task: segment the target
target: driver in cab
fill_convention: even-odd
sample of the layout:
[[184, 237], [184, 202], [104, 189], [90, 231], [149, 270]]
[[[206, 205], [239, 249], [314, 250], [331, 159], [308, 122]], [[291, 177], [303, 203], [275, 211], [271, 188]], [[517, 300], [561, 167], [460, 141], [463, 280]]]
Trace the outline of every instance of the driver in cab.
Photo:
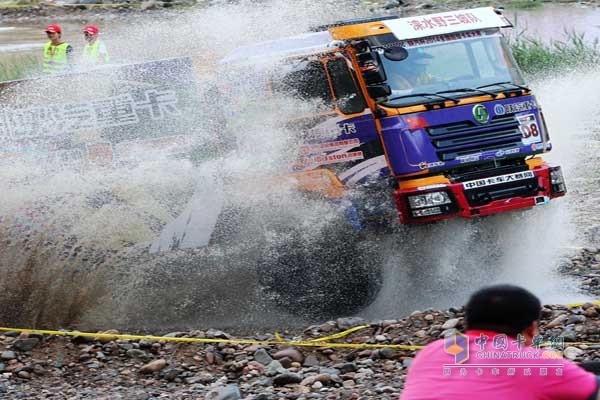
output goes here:
[[416, 52], [411, 52], [407, 58], [403, 61], [396, 63], [395, 68], [391, 69], [388, 74], [388, 82], [392, 89], [392, 92], [404, 91], [413, 89], [423, 85], [427, 85], [435, 82], [437, 80], [427, 71], [434, 57], [417, 48]]

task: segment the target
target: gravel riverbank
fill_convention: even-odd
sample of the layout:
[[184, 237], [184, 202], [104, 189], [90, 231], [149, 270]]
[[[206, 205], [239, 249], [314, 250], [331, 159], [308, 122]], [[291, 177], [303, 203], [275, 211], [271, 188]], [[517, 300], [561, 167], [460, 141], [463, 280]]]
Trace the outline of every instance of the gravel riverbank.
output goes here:
[[[251, 400], [306, 399], [397, 399], [403, 387], [406, 373], [415, 355], [415, 350], [401, 350], [385, 346], [400, 345], [424, 345], [456, 330], [463, 330], [463, 308], [451, 308], [443, 311], [430, 310], [416, 311], [406, 318], [368, 323], [358, 318], [343, 318], [308, 327], [301, 333], [284, 335], [286, 340], [308, 340], [333, 335], [359, 325], [369, 326], [329, 342], [360, 344], [379, 344], [381, 348], [292, 347], [284, 345], [251, 345], [224, 343], [183, 343], [168, 341], [101, 339], [4, 332], [0, 337], [0, 397], [14, 399], [175, 399]], [[564, 356], [577, 362], [600, 359], [600, 305], [590, 303], [579, 306], [544, 306], [541, 330], [545, 338], [555, 334], [564, 337], [565, 345]], [[233, 338], [225, 332], [211, 329], [205, 331], [177, 332], [167, 333], [167, 337], [187, 337], [229, 340]], [[275, 340], [274, 334], [259, 334], [246, 339], [261, 341]], [[118, 331], [106, 331], [114, 335]]]

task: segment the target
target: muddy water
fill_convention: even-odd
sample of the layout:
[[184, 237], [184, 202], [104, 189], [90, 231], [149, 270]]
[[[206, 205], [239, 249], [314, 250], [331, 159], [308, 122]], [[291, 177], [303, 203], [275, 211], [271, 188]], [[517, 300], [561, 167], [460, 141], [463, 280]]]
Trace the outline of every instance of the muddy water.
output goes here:
[[522, 10], [518, 11], [512, 10], [507, 11], [507, 15], [516, 28], [516, 32], [523, 32], [526, 36], [530, 36], [547, 41], [551, 39], [560, 40], [565, 38], [565, 31], [583, 33], [590, 43], [596, 39], [600, 39], [600, 8], [594, 7], [586, 7], [574, 4], [570, 6], [547, 4], [541, 8], [532, 10]]

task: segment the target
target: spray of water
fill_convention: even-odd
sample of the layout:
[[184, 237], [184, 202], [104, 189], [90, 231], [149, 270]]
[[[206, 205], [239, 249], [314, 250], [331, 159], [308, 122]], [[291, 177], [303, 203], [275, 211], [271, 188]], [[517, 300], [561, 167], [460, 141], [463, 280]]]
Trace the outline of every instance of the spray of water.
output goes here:
[[[314, 249], [316, 238], [328, 235], [328, 227], [338, 221], [335, 205], [320, 201], [309, 202], [279, 180], [276, 189], [270, 178], [291, 161], [300, 138], [285, 122], [316, 107], [287, 98], [271, 98], [268, 102], [257, 96], [261, 89], [261, 69], [233, 72], [214, 66], [214, 62], [236, 46], [298, 33], [318, 24], [365, 14], [348, 4], [274, 1], [267, 3], [224, 4], [164, 20], [145, 19], [113, 33], [116, 54], [127, 54], [127, 61], [136, 62], [169, 57], [193, 56], [202, 84], [199, 91], [203, 119], [190, 134], [203, 151], [203, 159], [173, 158], [157, 152], [133, 163], [110, 168], [41, 167], [30, 160], [11, 161], [10, 168], [0, 168], [0, 189], [6, 194], [1, 206], [3, 246], [0, 250], [0, 268], [4, 276], [0, 298], [3, 320], [23, 325], [55, 326], [79, 324], [83, 328], [123, 327], [145, 329], [168, 329], [210, 325], [223, 327], [296, 325], [308, 322], [273, 307], [271, 300], [256, 284], [262, 271], [258, 267], [266, 249], [276, 259], [279, 244], [293, 241], [306, 250]], [[547, 301], [577, 300], [572, 283], [554, 274], [558, 262], [579, 239], [578, 226], [587, 226], [597, 213], [585, 211], [595, 204], [569, 201], [576, 196], [593, 193], [594, 176], [586, 172], [598, 169], [593, 152], [598, 143], [593, 98], [597, 73], [586, 71], [565, 79], [546, 79], [534, 82], [556, 149], [548, 158], [564, 166], [570, 194], [545, 208], [469, 221], [454, 220], [426, 226], [404, 227], [394, 234], [369, 238], [362, 245], [378, 253], [383, 273], [383, 287], [374, 303], [360, 314], [370, 318], [393, 318], [415, 309], [462, 304], [473, 289], [494, 282], [511, 282], [527, 286]], [[225, 199], [226, 218], [217, 226], [228, 240], [228, 246], [173, 251], [157, 255], [147, 252], [151, 243], [169, 223], [182, 213], [197, 193], [211, 193], [211, 199]], [[208, 88], [234, 86], [242, 80], [246, 84], [231, 108], [220, 108]], [[79, 83], [75, 88], [60, 88], [60, 97], [73, 98], [81, 94], [100, 93], [110, 82]], [[49, 94], [35, 86], [15, 94], [22, 98], [43, 98]], [[340, 266], [324, 265], [333, 281]], [[200, 202], [199, 215], [211, 205]]]

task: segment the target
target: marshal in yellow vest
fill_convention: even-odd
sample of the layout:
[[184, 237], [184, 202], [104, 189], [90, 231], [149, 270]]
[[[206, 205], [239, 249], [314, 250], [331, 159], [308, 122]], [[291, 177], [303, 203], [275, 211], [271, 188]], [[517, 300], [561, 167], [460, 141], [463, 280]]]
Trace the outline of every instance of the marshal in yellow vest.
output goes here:
[[43, 73], [48, 74], [54, 74], [64, 72], [69, 68], [69, 53], [72, 48], [68, 43], [62, 43], [58, 45], [53, 45], [52, 42], [47, 42], [44, 47], [44, 52]]

